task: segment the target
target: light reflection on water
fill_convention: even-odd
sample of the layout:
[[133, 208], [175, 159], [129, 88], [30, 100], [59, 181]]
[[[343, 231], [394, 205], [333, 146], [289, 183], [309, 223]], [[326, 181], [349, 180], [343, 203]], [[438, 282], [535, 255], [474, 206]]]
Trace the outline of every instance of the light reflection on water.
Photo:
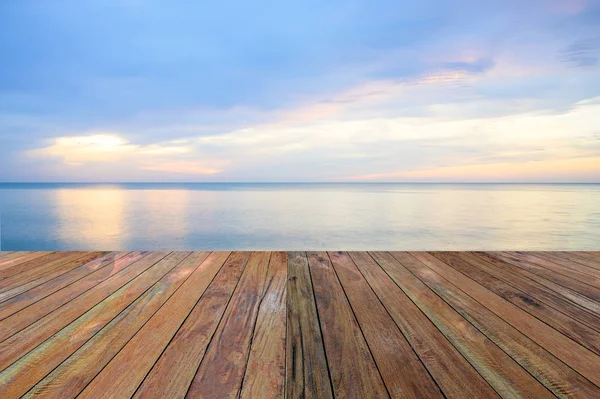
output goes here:
[[85, 249], [121, 250], [130, 249], [174, 250], [179, 249], [354, 249], [460, 250], [475, 249], [583, 250], [600, 248], [600, 185], [381, 184], [220, 184], [64, 185], [60, 184], [38, 185], [0, 184], [2, 250], [62, 250]]

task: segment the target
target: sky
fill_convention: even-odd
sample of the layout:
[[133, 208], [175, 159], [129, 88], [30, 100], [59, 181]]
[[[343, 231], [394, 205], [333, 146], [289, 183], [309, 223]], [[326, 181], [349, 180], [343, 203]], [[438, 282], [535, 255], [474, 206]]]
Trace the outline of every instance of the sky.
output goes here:
[[600, 0], [420, 0], [243, 1], [227, 0], [218, 2], [138, 0], [7, 0], [0, 2], [0, 182], [326, 182], [331, 181], [454, 182], [600, 182]]

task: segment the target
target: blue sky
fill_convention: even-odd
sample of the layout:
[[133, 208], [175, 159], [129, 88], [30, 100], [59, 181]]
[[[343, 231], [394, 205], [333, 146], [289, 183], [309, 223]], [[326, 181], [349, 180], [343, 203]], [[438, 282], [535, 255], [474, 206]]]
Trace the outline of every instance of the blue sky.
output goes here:
[[52, 1], [10, 0], [0, 2], [0, 181], [600, 181], [600, 0], [473, 1], [469, 0], [379, 1], [227, 1], [210, 3], [183, 1], [164, 2], [145, 0]]

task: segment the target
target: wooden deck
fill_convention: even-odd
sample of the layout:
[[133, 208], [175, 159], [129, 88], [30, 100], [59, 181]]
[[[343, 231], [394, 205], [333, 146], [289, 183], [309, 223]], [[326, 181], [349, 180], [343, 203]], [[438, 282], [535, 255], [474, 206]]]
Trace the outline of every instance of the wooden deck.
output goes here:
[[345, 397], [494, 398], [501, 397], [544, 398], [559, 397], [600, 398], [600, 252], [495, 253], [463, 252], [289, 252], [1, 252], [0, 257], [0, 397], [89, 398], [193, 397], [214, 398]]

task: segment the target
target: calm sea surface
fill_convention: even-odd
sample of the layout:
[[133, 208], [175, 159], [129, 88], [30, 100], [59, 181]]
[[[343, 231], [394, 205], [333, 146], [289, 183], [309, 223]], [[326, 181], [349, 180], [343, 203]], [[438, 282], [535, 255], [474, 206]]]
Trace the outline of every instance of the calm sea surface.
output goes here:
[[33, 184], [0, 184], [1, 250], [26, 250], [227, 249], [346, 249], [467, 250], [471, 249], [600, 250], [600, 185], [590, 184], [221, 184], [117, 184], [105, 185]]

